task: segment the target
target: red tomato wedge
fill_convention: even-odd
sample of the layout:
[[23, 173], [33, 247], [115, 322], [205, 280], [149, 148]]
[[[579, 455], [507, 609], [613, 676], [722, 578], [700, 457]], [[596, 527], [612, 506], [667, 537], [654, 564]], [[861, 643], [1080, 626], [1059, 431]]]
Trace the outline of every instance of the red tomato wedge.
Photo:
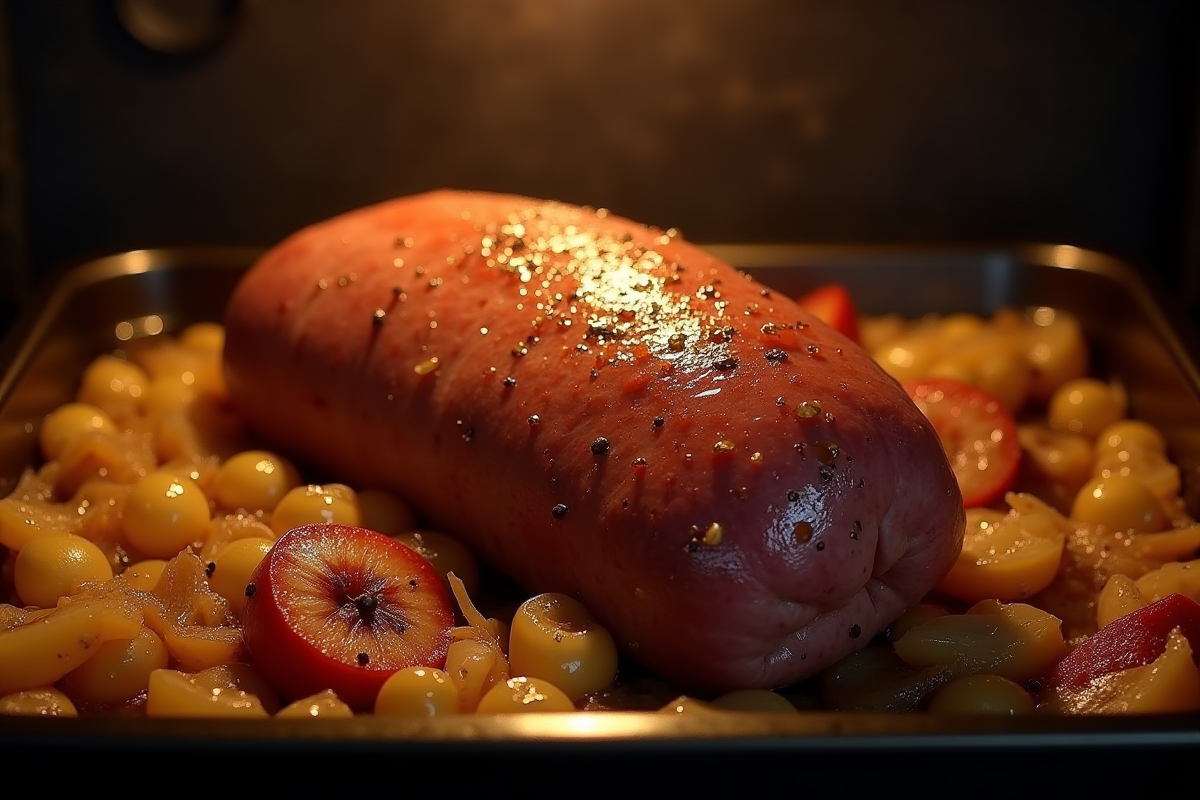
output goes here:
[[1049, 677], [1050, 685], [1067, 689], [1082, 689], [1095, 679], [1112, 672], [1150, 664], [1163, 654], [1172, 630], [1179, 629], [1193, 647], [1193, 658], [1200, 657], [1200, 604], [1182, 594], [1172, 594], [1113, 621], [1085, 640], [1055, 667]]
[[801, 307], [812, 313], [828, 325], [849, 338], [857, 344], [861, 344], [858, 326], [858, 311], [849, 292], [843, 284], [829, 283], [817, 287], [799, 297], [797, 301]]
[[1000, 499], [1013, 484], [1017, 475], [1021, 454], [1015, 420], [999, 400], [981, 388], [949, 378], [931, 378], [906, 382], [905, 388], [918, 407], [932, 423], [941, 440], [955, 474], [967, 508], [990, 505]]

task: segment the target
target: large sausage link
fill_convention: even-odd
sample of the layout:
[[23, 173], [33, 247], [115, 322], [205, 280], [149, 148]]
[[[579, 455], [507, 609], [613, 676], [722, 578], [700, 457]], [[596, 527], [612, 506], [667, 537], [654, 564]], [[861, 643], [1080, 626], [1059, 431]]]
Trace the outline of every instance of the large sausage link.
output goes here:
[[511, 196], [438, 192], [386, 202], [299, 231], [267, 253], [244, 277], [228, 307], [226, 357], [230, 394], [256, 430], [278, 447], [353, 484], [391, 488], [410, 500], [431, 523], [460, 536], [528, 590], [570, 592], [606, 623], [627, 652], [664, 676], [696, 690], [785, 686], [863, 646], [946, 572], [960, 549], [964, 523], [961, 497], [936, 434], [899, 386], [862, 351], [795, 305], [678, 236], [597, 211]]

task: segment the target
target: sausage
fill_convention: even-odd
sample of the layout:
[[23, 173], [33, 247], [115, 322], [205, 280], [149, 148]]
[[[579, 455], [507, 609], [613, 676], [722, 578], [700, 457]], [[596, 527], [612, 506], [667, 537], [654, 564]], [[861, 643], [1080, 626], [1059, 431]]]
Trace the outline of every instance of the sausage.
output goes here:
[[936, 434], [902, 389], [859, 348], [797, 306], [677, 235], [595, 210], [513, 196], [441, 191], [379, 203], [300, 230], [267, 252], [244, 276], [227, 306], [225, 360], [230, 397], [256, 431], [284, 451], [355, 485], [385, 487], [406, 496], [429, 522], [462, 538], [527, 590], [572, 593], [607, 625], [626, 652], [666, 678], [694, 691], [778, 687], [800, 680], [863, 646], [947, 572], [961, 547], [965, 516], [960, 494]]

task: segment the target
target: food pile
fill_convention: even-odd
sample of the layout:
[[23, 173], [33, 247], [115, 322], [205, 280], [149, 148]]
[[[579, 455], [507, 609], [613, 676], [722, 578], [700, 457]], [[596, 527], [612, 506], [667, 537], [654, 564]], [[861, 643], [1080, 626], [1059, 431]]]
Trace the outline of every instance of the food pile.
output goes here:
[[[461, 541], [428, 527], [403, 497], [367, 484], [347, 485], [324, 464], [297, 462], [263, 444], [230, 405], [222, 362], [225, 328], [212, 322], [129, 342], [118, 352], [98, 356], [82, 374], [75, 400], [46, 415], [38, 432], [42, 458], [0, 503], [1, 566], [0, 603], [0, 714], [327, 717], [627, 709], [688, 713], [821, 709], [952, 713], [1047, 714], [1130, 713], [1200, 709], [1200, 676], [1193, 648], [1200, 647], [1200, 529], [1180, 499], [1180, 476], [1160, 433], [1131, 417], [1120, 383], [1088, 376], [1091, 355], [1078, 322], [1049, 308], [1001, 310], [989, 319], [963, 314], [912, 320], [859, 316], [845, 287], [830, 285], [799, 297], [800, 305], [861, 346], [901, 385], [934, 427], [949, 458], [966, 509], [967, 529], [961, 555], [933, 590], [877, 636], [813, 677], [779, 688], [688, 691], [644, 672], [585, 604], [566, 594], [520, 595]], [[700, 548], [720, 543], [721, 530], [699, 531]]]

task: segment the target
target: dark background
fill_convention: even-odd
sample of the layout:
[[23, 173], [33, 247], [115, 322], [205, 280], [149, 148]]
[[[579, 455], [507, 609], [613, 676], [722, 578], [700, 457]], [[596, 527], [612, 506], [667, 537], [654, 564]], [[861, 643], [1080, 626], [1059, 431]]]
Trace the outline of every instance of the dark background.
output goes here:
[[[195, 244], [270, 244], [305, 223], [387, 197], [444, 186], [516, 192], [599, 206], [660, 226], [675, 226], [697, 242], [1054, 242], [1101, 250], [1132, 261], [1194, 313], [1200, 305], [1196, 116], [1200, 3], [1153, 0], [215, 0], [0, 0], [0, 323], [57, 269], [96, 256], [135, 248]], [[134, 35], [156, 10], [180, 25]], [[224, 13], [232, 23], [211, 37], [187, 38]]]

